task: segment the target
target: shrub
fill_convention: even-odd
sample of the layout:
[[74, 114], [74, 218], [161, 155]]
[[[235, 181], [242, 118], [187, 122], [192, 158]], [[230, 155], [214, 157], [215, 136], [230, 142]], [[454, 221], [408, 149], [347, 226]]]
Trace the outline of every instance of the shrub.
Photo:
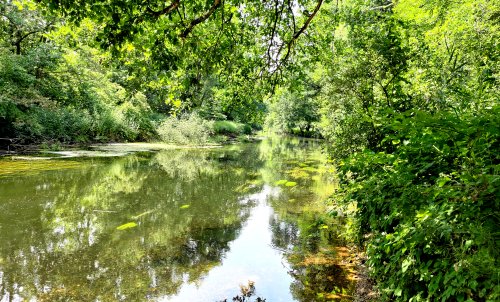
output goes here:
[[209, 142], [209, 138], [212, 133], [213, 122], [207, 121], [203, 119], [193, 112], [192, 114], [186, 114], [178, 118], [174, 116], [169, 117], [162, 122], [158, 128], [157, 131], [162, 141], [170, 143], [188, 145], [192, 144], [197, 145], [205, 144]]
[[14, 55], [0, 47], [0, 136], [21, 138], [24, 143], [56, 142], [67, 143], [84, 143], [94, 141], [104, 141], [143, 140], [151, 138], [155, 132], [155, 127], [149, 117], [151, 113], [145, 96], [139, 92], [130, 95], [125, 88], [110, 80], [110, 75], [101, 68], [96, 68], [95, 58], [89, 57], [88, 50], [74, 51], [64, 51], [42, 45], [25, 55]]
[[229, 121], [225, 120], [223, 121], [215, 121], [213, 124], [213, 129], [216, 134], [231, 135], [236, 136], [242, 134], [250, 134], [252, 133], [252, 129], [250, 125], [235, 122], [233, 121]]
[[346, 187], [344, 201], [357, 203], [358, 229], [360, 238], [369, 234], [367, 241], [368, 264], [374, 277], [378, 282], [384, 299], [400, 301], [496, 301], [500, 298], [500, 235], [498, 231], [500, 227], [500, 156], [498, 152], [500, 145], [500, 107], [460, 117], [449, 113], [430, 114], [415, 112], [391, 117], [396, 121], [386, 123], [387, 135], [383, 143], [392, 146], [393, 151], [378, 152], [366, 151], [355, 154], [342, 164], [342, 179]]
[[23, 119], [17, 120], [14, 124], [16, 136], [22, 139], [26, 142], [35, 142], [56, 140], [62, 142], [86, 142], [88, 139], [88, 133], [91, 132], [91, 118], [88, 113], [65, 108], [53, 109], [49, 109], [37, 107], [33, 107], [27, 111]]

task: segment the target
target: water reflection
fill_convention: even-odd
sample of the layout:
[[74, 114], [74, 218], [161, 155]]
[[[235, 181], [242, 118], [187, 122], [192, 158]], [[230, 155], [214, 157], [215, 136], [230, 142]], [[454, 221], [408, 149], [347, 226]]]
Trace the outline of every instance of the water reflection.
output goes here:
[[[298, 286], [310, 273], [300, 267], [300, 262], [288, 261], [295, 251], [309, 251], [315, 241], [308, 224], [315, 219], [302, 213], [303, 208], [314, 204], [332, 192], [333, 184], [317, 143], [310, 141], [268, 139], [258, 144], [239, 145], [212, 150], [181, 150], [139, 154], [118, 158], [74, 160], [68, 169], [68, 161], [51, 160], [50, 169], [29, 173], [11, 173], [0, 178], [0, 295], [0, 301], [32, 300], [37, 301], [114, 301], [127, 300], [194, 301], [218, 301], [239, 294], [239, 285], [252, 281], [256, 287], [256, 295], [271, 301], [311, 301], [310, 289]], [[64, 164], [64, 169], [57, 169], [58, 163]], [[276, 184], [285, 179], [283, 185]]]

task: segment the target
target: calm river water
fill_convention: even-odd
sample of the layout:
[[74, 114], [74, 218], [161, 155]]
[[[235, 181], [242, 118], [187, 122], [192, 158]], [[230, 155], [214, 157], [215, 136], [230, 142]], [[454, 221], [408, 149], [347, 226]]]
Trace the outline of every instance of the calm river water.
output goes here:
[[242, 294], [242, 286], [254, 285], [254, 294], [245, 301], [254, 301], [259, 297], [268, 301], [327, 301], [323, 293], [347, 294], [353, 285], [345, 282], [346, 275], [335, 265], [306, 267], [303, 254], [318, 251], [320, 242], [331, 240], [320, 230], [328, 228], [318, 221], [314, 207], [321, 204], [334, 189], [334, 173], [322, 154], [319, 141], [292, 139], [267, 139], [262, 142], [229, 146], [223, 148], [145, 152], [110, 158], [60, 159], [27, 161], [5, 158], [0, 160], [0, 301], [222, 301]]

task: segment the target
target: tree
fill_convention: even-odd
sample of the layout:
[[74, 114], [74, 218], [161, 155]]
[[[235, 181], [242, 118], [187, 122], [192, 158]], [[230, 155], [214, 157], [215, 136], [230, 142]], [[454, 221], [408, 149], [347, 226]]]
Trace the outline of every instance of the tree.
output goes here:
[[[242, 42], [240, 39], [243, 34], [259, 37], [255, 43], [265, 51], [260, 54], [264, 56], [268, 66], [279, 70], [281, 64], [287, 61], [299, 37], [305, 34], [312, 21], [318, 14], [323, 4], [324, 0], [310, 1], [303, 1], [291, 0], [284, 1], [276, 0], [270, 2], [234, 0], [190, 1], [172, 0], [171, 2], [134, 0], [130, 1], [116, 0], [101, 0], [90, 3], [84, 0], [72, 1], [44, 0], [36, 0], [47, 6], [48, 10], [55, 11], [77, 23], [86, 18], [90, 18], [103, 25], [98, 38], [104, 48], [118, 48], [127, 42], [133, 42], [137, 36], [144, 35], [149, 36], [148, 48], [164, 48], [166, 42], [176, 47], [181, 46], [188, 47], [190, 52], [195, 52], [199, 45], [193, 37], [209, 36], [230, 38], [230, 45], [223, 44], [221, 39], [214, 39], [212, 47], [224, 54], [230, 54], [231, 46]], [[221, 57], [227, 60], [227, 55]]]
[[48, 19], [41, 17], [39, 12], [33, 2], [29, 1], [20, 2], [16, 1], [6, 1], [0, 4], [0, 35], [6, 39], [3, 42], [12, 47], [14, 53], [18, 55], [22, 54], [29, 46], [36, 44], [36, 39], [43, 39], [43, 34], [49, 31], [55, 22], [52, 18]]

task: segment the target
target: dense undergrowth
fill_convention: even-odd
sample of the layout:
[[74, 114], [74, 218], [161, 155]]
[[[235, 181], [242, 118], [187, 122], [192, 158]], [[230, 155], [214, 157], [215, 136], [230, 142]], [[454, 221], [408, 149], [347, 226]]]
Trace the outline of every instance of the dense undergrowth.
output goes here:
[[[145, 95], [139, 92], [132, 94], [122, 86], [113, 81], [112, 76], [101, 70], [94, 70], [89, 65], [96, 62], [84, 61], [90, 59], [73, 52], [62, 52], [53, 49], [48, 51], [55, 57], [39, 59], [38, 54], [16, 55], [4, 51], [0, 55], [0, 137], [16, 138], [22, 144], [42, 143], [57, 144], [69, 144], [74, 143], [83, 144], [95, 142], [160, 140], [165, 142], [179, 144], [200, 144], [224, 141], [226, 137], [249, 134], [253, 131], [250, 126], [232, 121], [213, 121], [201, 118], [198, 114], [184, 114], [179, 117], [156, 113], [150, 108]], [[33, 60], [47, 60], [44, 67], [33, 66]], [[41, 68], [44, 75], [36, 76]]]
[[500, 297], [500, 235], [498, 228], [500, 221], [500, 195], [499, 184], [500, 154], [500, 109], [498, 106], [473, 115], [457, 116], [451, 113], [430, 114], [423, 112], [411, 112], [402, 115], [386, 129], [394, 134], [386, 137], [385, 142], [392, 151], [373, 152], [369, 151], [354, 154], [342, 165], [343, 181], [347, 185], [342, 199], [357, 204], [357, 226], [360, 239], [367, 247], [368, 264], [385, 300], [418, 301], [498, 301]]
[[[47, 14], [43, 7], [30, 0], [0, 2], [0, 138], [11, 138], [18, 144], [40, 144], [49, 145], [72, 144], [85, 144], [98, 142], [159, 141], [180, 144], [201, 144], [209, 142], [218, 142], [252, 132], [252, 128], [246, 124], [255, 124], [257, 114], [243, 104], [235, 105], [232, 98], [226, 98], [222, 82], [213, 80], [211, 74], [204, 83], [189, 77], [193, 68], [188, 61], [185, 72], [170, 72], [162, 66], [154, 66], [150, 52], [138, 53], [131, 43], [119, 53], [101, 48], [97, 41], [100, 25], [88, 18], [76, 25], [58, 16]], [[178, 61], [177, 69], [181, 67]]]
[[143, 94], [139, 92], [132, 94], [123, 87], [112, 81], [111, 76], [104, 71], [91, 67], [96, 58], [87, 53], [87, 56], [75, 52], [56, 49], [37, 49], [24, 55], [16, 55], [3, 50], [0, 54], [0, 122], [1, 126], [0, 137], [10, 137], [19, 139], [21, 143], [39, 143], [43, 142], [80, 143], [111, 141], [142, 140], [150, 138], [155, 134], [153, 114]]

